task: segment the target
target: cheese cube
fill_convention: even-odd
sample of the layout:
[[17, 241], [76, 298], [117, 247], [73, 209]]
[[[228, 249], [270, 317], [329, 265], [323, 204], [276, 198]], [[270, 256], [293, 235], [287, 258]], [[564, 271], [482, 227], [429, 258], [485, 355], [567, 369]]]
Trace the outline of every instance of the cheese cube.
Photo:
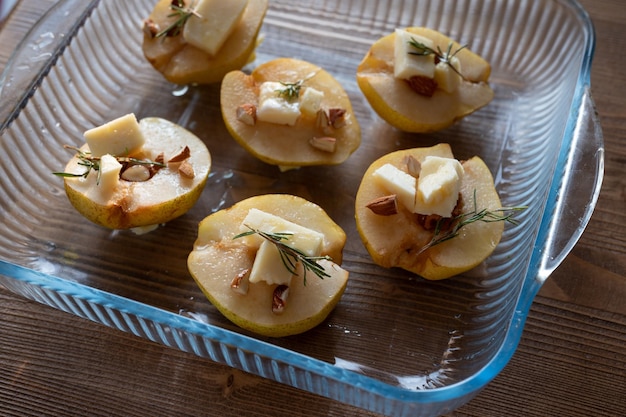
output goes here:
[[394, 76], [399, 79], [408, 79], [414, 76], [424, 76], [430, 78], [434, 78], [435, 72], [435, 54], [421, 55], [412, 54], [419, 51], [409, 44], [412, 41], [420, 43], [431, 49], [435, 47], [433, 43], [430, 39], [409, 32], [401, 29], [396, 29], [395, 33], [394, 60]]
[[[449, 63], [441, 61], [436, 65], [434, 78], [439, 88], [449, 93], [456, 91], [461, 81], [461, 77], [459, 74], [461, 71], [461, 64], [457, 57], [452, 57]], [[450, 66], [451, 64], [458, 72], [454, 71]]]
[[445, 217], [450, 217], [457, 203], [464, 170], [462, 166], [458, 160], [451, 158], [445, 158], [434, 156], [427, 156], [421, 164], [421, 171], [419, 176], [415, 198], [415, 212], [426, 215], [435, 214]]
[[100, 157], [106, 154], [110, 154], [116, 156], [122, 156], [131, 154], [139, 150], [145, 144], [145, 139], [135, 116], [131, 113], [89, 130], [84, 133], [84, 137], [89, 147], [92, 156], [96, 157]]
[[120, 179], [120, 174], [122, 166], [113, 155], [106, 154], [101, 156], [99, 164], [99, 171], [95, 173], [99, 176], [97, 184], [99, 192], [103, 195], [107, 195], [113, 192], [119, 183]]
[[192, 15], [184, 25], [183, 36], [186, 42], [206, 52], [212, 56], [216, 55], [233, 31], [240, 20], [248, 3], [248, 0], [199, 0], [195, 8], [196, 15]]
[[301, 95], [300, 100], [300, 111], [304, 114], [312, 116], [317, 114], [321, 107], [321, 103], [324, 96], [323, 92], [310, 87], [306, 87]]
[[390, 193], [396, 194], [398, 201], [406, 208], [413, 213], [414, 209], [416, 188], [416, 178], [394, 166], [394, 165], [387, 163], [374, 171], [373, 176], [375, 180]]
[[[324, 237], [322, 233], [289, 221], [279, 216], [274, 215], [252, 207], [242, 222], [240, 229], [242, 233], [250, 230], [250, 228], [268, 233], [289, 233], [290, 235], [283, 242], [292, 247], [297, 248], [309, 256], [317, 256], [321, 253]], [[259, 247], [262, 242], [267, 240], [260, 236], [255, 234], [246, 237], [246, 244], [252, 247]]]
[[[279, 216], [274, 215], [255, 208], [251, 208], [240, 226], [240, 232], [248, 232], [250, 228], [267, 233], [289, 233], [281, 242], [291, 247], [299, 250], [308, 256], [319, 256], [323, 247], [324, 235], [319, 232], [286, 220]], [[250, 282], [266, 281], [270, 284], [285, 283], [291, 275], [285, 265], [275, 244], [256, 234], [245, 237], [247, 245], [253, 248], [258, 248], [255, 260], [250, 275]]]
[[257, 120], [271, 123], [294, 126], [300, 115], [300, 108], [298, 100], [289, 100], [279, 93], [287, 87], [279, 82], [265, 82], [261, 84], [259, 94], [259, 104], [257, 108]]
[[256, 254], [249, 277], [249, 283], [257, 283], [263, 281], [270, 285], [280, 285], [282, 284], [289, 285], [293, 275], [290, 271], [284, 264], [278, 249], [272, 242], [265, 240], [261, 244]]

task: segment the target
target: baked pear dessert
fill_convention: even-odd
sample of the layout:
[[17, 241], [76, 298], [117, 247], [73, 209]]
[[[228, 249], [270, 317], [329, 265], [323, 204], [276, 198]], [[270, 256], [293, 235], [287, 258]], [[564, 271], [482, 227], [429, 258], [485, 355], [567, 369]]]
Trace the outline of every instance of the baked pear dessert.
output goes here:
[[371, 164], [364, 176], [357, 192], [355, 206], [357, 229], [365, 246], [375, 263], [386, 268], [399, 267], [430, 280], [444, 279], [466, 272], [483, 262], [495, 249], [501, 238], [505, 222], [517, 223], [512, 214], [519, 208], [502, 208], [492, 175], [483, 161], [476, 156], [464, 161], [457, 161], [448, 144], [440, 144], [432, 147], [401, 150], [385, 155]]
[[198, 236], [188, 260], [189, 271], [210, 302], [228, 319], [242, 328], [261, 335], [279, 337], [302, 333], [320, 324], [336, 306], [347, 285], [349, 273], [340, 267], [346, 236], [343, 230], [318, 206], [300, 197], [284, 194], [268, 194], [248, 198], [232, 206], [209, 215], [199, 225]]
[[220, 98], [223, 119], [230, 134], [240, 145], [253, 155], [266, 163], [279, 166], [283, 170], [312, 165], [335, 165], [343, 162], [359, 147], [361, 139], [360, 127], [355, 117], [349, 97], [338, 81], [324, 69], [305, 61], [289, 58], [279, 58], [260, 65], [249, 75], [241, 71], [233, 71], [226, 75], [222, 84]]
[[211, 166], [211, 156], [204, 142], [181, 126], [161, 118], [149, 117], [138, 122], [135, 115], [131, 113], [89, 130], [83, 133], [87, 143], [79, 148], [71, 148], [75, 153], [62, 172], [54, 173], [64, 178], [64, 187], [70, 202], [80, 214], [95, 223], [111, 229], [150, 229], [184, 214], [196, 203], [206, 183]]
[[493, 99], [494, 93], [488, 83], [491, 70], [489, 63], [481, 57], [448, 37], [434, 30], [421, 27], [411, 27], [404, 29], [398, 29], [374, 43], [358, 67], [356, 77], [358, 85], [371, 106], [380, 117], [399, 130], [416, 133], [437, 131], [446, 128], [458, 120], [485, 106]]
[[151, 65], [169, 81], [181, 85], [218, 83], [230, 71], [241, 68], [253, 60], [259, 34], [268, 6], [268, 0], [159, 0], [149, 16], [144, 22], [144, 32], [142, 48], [144, 55]]

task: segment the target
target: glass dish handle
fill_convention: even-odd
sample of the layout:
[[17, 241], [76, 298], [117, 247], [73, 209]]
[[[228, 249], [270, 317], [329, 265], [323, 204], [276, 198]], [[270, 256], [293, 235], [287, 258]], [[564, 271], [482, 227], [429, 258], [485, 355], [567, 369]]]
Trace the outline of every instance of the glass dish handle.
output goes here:
[[553, 203], [554, 211], [551, 222], [544, 229], [547, 234], [544, 245], [536, 278], [541, 285], [559, 265], [571, 251], [580, 238], [590, 219], [596, 204], [600, 191], [604, 173], [604, 144], [602, 131], [588, 84], [582, 96], [573, 128], [572, 141], [569, 153], [561, 156], [561, 168], [562, 179], [558, 187], [553, 190], [550, 199]]

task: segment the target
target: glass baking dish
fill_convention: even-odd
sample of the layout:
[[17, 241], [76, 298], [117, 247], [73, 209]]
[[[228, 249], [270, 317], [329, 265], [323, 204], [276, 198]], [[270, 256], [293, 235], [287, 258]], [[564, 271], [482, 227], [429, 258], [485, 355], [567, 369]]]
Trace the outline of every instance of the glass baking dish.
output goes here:
[[[377, 413], [396, 416], [434, 416], [449, 412], [473, 398], [506, 364], [516, 349], [529, 308], [538, 290], [579, 239], [594, 209], [603, 176], [603, 140], [590, 93], [590, 69], [594, 46], [594, 32], [589, 17], [576, 2], [567, 0], [325, 1], [272, 0], [262, 29], [263, 41], [248, 69], [281, 55], [300, 58], [324, 67], [341, 82], [350, 96], [364, 136], [361, 147], [342, 166], [312, 167], [282, 172], [251, 157], [230, 138], [222, 122], [219, 107], [219, 86], [176, 86], [165, 81], [144, 59], [141, 51], [142, 23], [155, 1], [102, 1], [60, 0], [31, 31], [14, 53], [0, 80], [1, 95], [0, 232], [0, 283], [18, 294], [71, 313], [194, 354]], [[348, 234], [343, 266], [351, 272], [348, 288], [337, 308], [322, 325], [302, 335], [278, 339], [258, 337], [232, 325], [206, 300], [189, 275], [185, 264], [202, 217], [249, 196], [271, 192], [294, 193], [321, 205]], [[458, 159], [481, 155], [492, 171], [504, 206], [529, 206], [516, 217], [522, 224], [506, 228], [501, 244], [483, 264], [463, 276], [433, 283], [399, 270], [386, 270], [373, 265], [359, 238], [354, 220], [354, 196], [366, 167], [381, 155], [399, 149], [449, 142]], [[126, 113], [167, 118], [192, 130], [207, 143], [213, 158], [212, 174], [200, 201], [189, 213], [146, 235], [106, 230], [86, 221], [75, 212], [64, 195], [62, 180], [50, 173], [62, 169], [70, 155], [63, 145], [80, 145], [83, 131]], [[397, 27], [426, 26], [442, 31], [485, 57], [491, 64], [495, 101], [451, 127], [435, 134], [407, 134], [398, 132], [374, 115], [354, 81], [356, 67], [373, 41]]]

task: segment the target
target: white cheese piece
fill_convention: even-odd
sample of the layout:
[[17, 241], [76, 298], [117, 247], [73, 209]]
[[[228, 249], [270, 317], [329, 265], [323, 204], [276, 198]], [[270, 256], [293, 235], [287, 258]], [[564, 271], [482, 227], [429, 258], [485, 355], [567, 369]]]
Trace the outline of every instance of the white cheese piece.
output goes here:
[[[288, 239], [283, 240], [283, 242], [304, 252], [309, 256], [318, 256], [321, 252], [324, 239], [324, 234], [314, 230], [287, 220], [279, 216], [274, 215], [252, 207], [242, 222], [240, 229], [242, 233], [250, 230], [250, 228], [268, 233], [289, 233]], [[256, 234], [245, 237], [247, 245], [253, 247], [258, 247], [266, 239]]]
[[89, 147], [92, 156], [99, 157], [108, 154], [119, 156], [129, 155], [138, 150], [144, 145], [145, 139], [134, 114], [130, 113], [99, 126], [86, 131], [84, 137]]
[[300, 111], [304, 114], [308, 115], [313, 116], [317, 114], [321, 107], [321, 103], [324, 97], [324, 93], [311, 87], [306, 87], [300, 97]]
[[279, 82], [265, 82], [261, 84], [259, 94], [259, 104], [257, 108], [257, 120], [271, 123], [294, 126], [300, 115], [300, 110], [299, 101], [295, 99], [290, 100], [281, 95], [280, 91], [284, 90], [286, 86]]
[[[434, 78], [439, 88], [449, 93], [456, 91], [461, 81], [461, 65], [459, 59], [456, 57], [452, 57], [449, 63], [441, 61], [436, 65]], [[458, 72], [454, 71], [450, 66], [451, 64]]]
[[428, 215], [435, 214], [445, 217], [450, 217], [457, 203], [464, 171], [462, 165], [456, 159], [431, 156], [427, 156], [421, 164], [421, 169], [419, 179], [414, 177], [389, 163], [378, 168], [373, 174], [375, 180], [390, 193], [396, 194], [399, 202], [411, 212]]
[[283, 262], [281, 255], [278, 249], [272, 242], [265, 240], [261, 244], [256, 254], [249, 277], [249, 282], [256, 283], [263, 281], [270, 285], [280, 285], [282, 284], [289, 285], [293, 275]]
[[99, 192], [105, 195], [112, 193], [119, 183], [120, 173], [122, 166], [113, 155], [105, 154], [100, 159], [97, 185], [99, 188]]
[[196, 15], [192, 15], [187, 21], [183, 30], [183, 37], [186, 42], [204, 51], [213, 56], [217, 54], [233, 31], [240, 20], [249, 0], [199, 0], [195, 8]]
[[458, 160], [451, 158], [445, 158], [434, 156], [427, 156], [421, 164], [421, 171], [419, 176], [415, 198], [415, 212], [426, 215], [435, 214], [445, 217], [450, 217], [457, 203], [462, 180], [464, 173], [464, 169]]
[[433, 42], [429, 39], [419, 35], [414, 34], [402, 29], [396, 29], [395, 33], [394, 60], [394, 76], [398, 79], [408, 79], [414, 76], [424, 76], [430, 78], [434, 78], [435, 72], [435, 67], [434, 54], [423, 55], [417, 55], [411, 54], [418, 51], [413, 47], [409, 43], [413, 40], [430, 48], [434, 48]]
[[[290, 233], [282, 242], [301, 251], [308, 256], [319, 256], [323, 247], [324, 235], [316, 231], [255, 208], [251, 208], [240, 226], [240, 232], [248, 232], [250, 228], [267, 233]], [[278, 250], [275, 244], [256, 234], [245, 237], [247, 245], [253, 248], [258, 248], [250, 275], [250, 282], [265, 281], [270, 284], [288, 283], [292, 275], [285, 266]]]
[[373, 175], [374, 179], [390, 193], [396, 194], [399, 202], [412, 213], [414, 211], [416, 188], [417, 179], [391, 164], [387, 163], [374, 171]]

